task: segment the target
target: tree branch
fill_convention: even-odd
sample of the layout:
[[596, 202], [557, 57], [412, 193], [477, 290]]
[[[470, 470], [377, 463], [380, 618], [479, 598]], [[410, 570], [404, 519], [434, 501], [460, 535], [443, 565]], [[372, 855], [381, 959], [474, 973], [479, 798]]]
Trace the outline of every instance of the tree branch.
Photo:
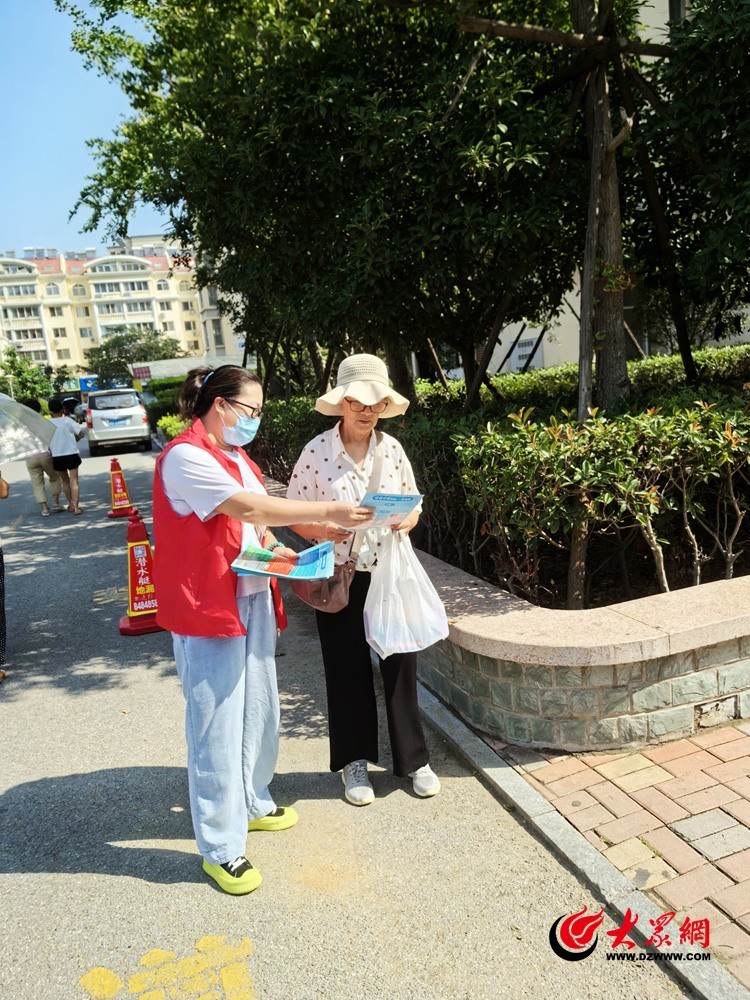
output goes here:
[[474, 73], [480, 60], [484, 54], [490, 41], [489, 39], [485, 39], [480, 48], [475, 54], [472, 60], [468, 70], [458, 89], [458, 90], [442, 120], [445, 122], [454, 110], [464, 91], [471, 77]]
[[622, 130], [613, 139], [609, 144], [606, 150], [602, 170], [602, 175], [607, 176], [612, 166], [616, 150], [629, 138], [633, 128], [634, 120], [634, 116], [628, 116], [622, 107], [619, 112], [624, 123]]
[[583, 34], [563, 31], [525, 24], [516, 24], [484, 18], [461, 16], [458, 20], [458, 30], [476, 34], [485, 34], [491, 37], [499, 36], [533, 42], [548, 43], [565, 47], [588, 49], [597, 46], [605, 46], [611, 55], [618, 51], [632, 52], [641, 55], [649, 55], [671, 57], [676, 51], [670, 46], [632, 41], [625, 36], [611, 37], [599, 34]]

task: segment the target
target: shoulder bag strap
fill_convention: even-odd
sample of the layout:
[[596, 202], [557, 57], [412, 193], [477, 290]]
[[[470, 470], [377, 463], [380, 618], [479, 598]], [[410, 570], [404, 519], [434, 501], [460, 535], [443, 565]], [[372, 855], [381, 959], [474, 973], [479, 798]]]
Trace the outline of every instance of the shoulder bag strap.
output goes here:
[[[368, 483], [367, 492], [377, 488], [383, 464], [384, 450], [383, 437], [381, 432], [375, 431], [376, 439], [376, 447], [373, 465], [373, 469]], [[366, 529], [360, 529], [355, 531], [348, 558], [356, 558], [363, 543]]]

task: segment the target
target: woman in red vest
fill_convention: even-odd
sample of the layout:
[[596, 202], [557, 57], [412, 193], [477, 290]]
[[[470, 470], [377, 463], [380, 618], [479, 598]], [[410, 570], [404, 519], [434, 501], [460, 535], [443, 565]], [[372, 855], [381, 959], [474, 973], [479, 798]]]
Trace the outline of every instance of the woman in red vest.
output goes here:
[[278, 590], [266, 577], [236, 576], [230, 565], [247, 544], [261, 544], [271, 551], [282, 545], [268, 528], [322, 518], [350, 528], [366, 524], [373, 514], [349, 502], [313, 503], [268, 497], [260, 471], [242, 449], [253, 440], [260, 424], [263, 396], [258, 377], [240, 366], [226, 365], [216, 369], [198, 368], [189, 373], [179, 394], [180, 412], [193, 423], [167, 446], [157, 460], [154, 488], [155, 579], [160, 602], [156, 621], [172, 633], [176, 664], [186, 700], [186, 733], [191, 814], [204, 871], [226, 892], [240, 896], [258, 887], [262, 878], [244, 855], [247, 830], [281, 830], [293, 826], [298, 817], [293, 809], [276, 806], [268, 787], [275, 771], [279, 734], [279, 706], [275, 667], [276, 629], [287, 626]]

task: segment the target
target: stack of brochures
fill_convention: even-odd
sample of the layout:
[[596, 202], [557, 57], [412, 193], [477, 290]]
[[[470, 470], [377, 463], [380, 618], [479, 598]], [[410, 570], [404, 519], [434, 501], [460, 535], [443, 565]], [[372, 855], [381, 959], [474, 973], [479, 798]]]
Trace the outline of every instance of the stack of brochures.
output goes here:
[[328, 541], [299, 552], [295, 560], [278, 554], [279, 550], [270, 551], [259, 546], [249, 546], [242, 551], [232, 564], [232, 569], [240, 575], [254, 575], [312, 580], [330, 578], [334, 571], [334, 544]]

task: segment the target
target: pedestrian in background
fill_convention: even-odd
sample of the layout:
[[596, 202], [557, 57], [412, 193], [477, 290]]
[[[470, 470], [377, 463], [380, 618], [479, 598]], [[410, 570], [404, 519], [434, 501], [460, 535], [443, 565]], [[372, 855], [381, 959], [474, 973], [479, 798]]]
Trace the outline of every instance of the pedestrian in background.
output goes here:
[[77, 443], [84, 435], [84, 431], [66, 414], [62, 400], [56, 397], [48, 401], [52, 422], [56, 428], [55, 434], [50, 444], [53, 467], [60, 475], [63, 490], [68, 501], [68, 511], [76, 515], [82, 514], [83, 510], [79, 504], [79, 480], [78, 469], [81, 464]]
[[234, 895], [250, 893], [262, 879], [244, 854], [248, 831], [288, 829], [298, 821], [293, 808], [276, 806], [269, 787], [277, 762], [280, 714], [275, 659], [277, 629], [286, 625], [277, 583], [264, 576], [238, 576], [230, 567], [242, 549], [252, 544], [295, 558], [267, 527], [316, 518], [351, 527], [367, 523], [373, 516], [349, 501], [311, 504], [267, 496], [260, 470], [242, 449], [254, 439], [262, 416], [263, 393], [259, 378], [241, 366], [225, 365], [214, 370], [203, 367], [190, 371], [179, 393], [180, 415], [192, 423], [158, 456], [154, 481], [154, 576], [159, 599], [157, 622], [172, 633], [176, 665], [186, 701], [186, 739], [191, 816], [204, 870], [224, 891]]
[[[0, 666], [5, 663], [6, 643], [5, 593], [5, 580], [4, 559], [2, 546], [0, 546]], [[0, 500], [8, 498], [9, 493], [9, 485], [3, 478], [0, 471]], [[5, 678], [5, 671], [0, 668], [0, 682]]]
[[[45, 473], [49, 480], [50, 494], [52, 498], [52, 512], [58, 513], [63, 511], [63, 507], [59, 503], [59, 499], [62, 488], [62, 481], [60, 475], [54, 468], [50, 450], [26, 459], [26, 466], [32, 483], [35, 499], [41, 506], [41, 516], [49, 516], [50, 510], [48, 505], [45, 484]], [[36, 412], [41, 414], [41, 405], [38, 399], [32, 398], [26, 398], [19, 401]]]
[[[376, 355], [358, 354], [344, 359], [339, 366], [336, 387], [316, 400], [317, 411], [340, 418], [334, 427], [318, 435], [305, 446], [296, 464], [287, 491], [287, 497], [329, 501], [346, 498], [360, 504], [369, 487], [375, 492], [404, 495], [418, 493], [410, 462], [397, 439], [374, 430], [379, 419], [403, 415], [410, 402], [390, 387], [386, 365]], [[374, 801], [374, 791], [368, 776], [367, 762], [378, 762], [378, 721], [370, 648], [365, 635], [364, 605], [378, 553], [391, 531], [409, 533], [418, 522], [419, 507], [394, 528], [370, 528], [365, 532], [356, 556], [356, 568], [350, 585], [348, 604], [336, 613], [315, 610], [324, 665], [327, 693], [331, 771], [341, 771], [346, 801], [360, 807]], [[420, 798], [438, 794], [441, 783], [430, 767], [417, 698], [417, 653], [408, 651], [379, 659], [383, 680], [394, 775], [411, 778], [413, 790]], [[351, 533], [328, 521], [291, 525], [298, 534], [314, 542], [334, 541], [336, 565], [344, 564], [354, 549]]]

